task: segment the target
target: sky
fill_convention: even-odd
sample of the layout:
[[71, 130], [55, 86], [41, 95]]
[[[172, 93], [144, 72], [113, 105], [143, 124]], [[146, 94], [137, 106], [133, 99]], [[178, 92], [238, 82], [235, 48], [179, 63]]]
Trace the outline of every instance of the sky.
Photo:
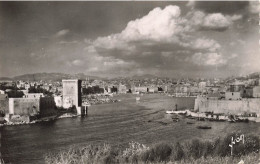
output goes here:
[[259, 1], [234, 1], [218, 2], [194, 1], [142, 2], [138, 1], [118, 2], [0, 2], [0, 77], [11, 77], [29, 73], [56, 72], [73, 74], [78, 73], [103, 77], [124, 77], [148, 74], [167, 77], [224, 77], [242, 75], [260, 71], [259, 20], [259, 15], [260, 8]]

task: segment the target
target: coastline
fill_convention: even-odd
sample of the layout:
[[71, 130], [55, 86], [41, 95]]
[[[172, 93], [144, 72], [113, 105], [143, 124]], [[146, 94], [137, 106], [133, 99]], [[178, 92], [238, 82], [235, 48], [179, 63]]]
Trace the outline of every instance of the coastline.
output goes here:
[[3, 124], [0, 124], [0, 127], [6, 126], [10, 126], [25, 125], [33, 124], [43, 122], [51, 121], [59, 119], [66, 118], [78, 117], [79, 115], [71, 113], [65, 113], [59, 116], [53, 116], [45, 117], [40, 119], [34, 120], [30, 122], [24, 122], [26, 121], [18, 122], [7, 122]]

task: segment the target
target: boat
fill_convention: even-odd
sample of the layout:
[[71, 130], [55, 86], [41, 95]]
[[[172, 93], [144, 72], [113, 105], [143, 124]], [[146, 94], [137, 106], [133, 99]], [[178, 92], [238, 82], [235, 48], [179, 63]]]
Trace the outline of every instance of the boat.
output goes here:
[[197, 126], [198, 129], [211, 129], [211, 126]]
[[179, 111], [167, 110], [166, 113], [169, 114], [184, 114], [184, 115], [188, 112], [184, 111]]
[[185, 122], [188, 124], [195, 124], [192, 122]]
[[175, 117], [171, 119], [174, 121], [172, 122], [178, 122], [179, 120], [180, 119]]
[[173, 110], [169, 111], [167, 109], [166, 114], [174, 114], [174, 111]]
[[140, 97], [136, 97], [136, 101], [139, 101], [140, 99]]

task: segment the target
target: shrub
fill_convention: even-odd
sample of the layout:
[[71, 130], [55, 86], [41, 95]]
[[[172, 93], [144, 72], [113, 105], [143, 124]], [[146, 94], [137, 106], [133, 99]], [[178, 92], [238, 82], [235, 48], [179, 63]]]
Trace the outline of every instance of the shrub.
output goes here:
[[[172, 161], [178, 161], [178, 163], [228, 163], [239, 162], [240, 156], [247, 159], [247, 161], [252, 161], [256, 159], [255, 155], [259, 155], [260, 143], [260, 139], [258, 136], [250, 135], [245, 135], [245, 142], [243, 145], [242, 141], [233, 145], [233, 153], [235, 158], [229, 157], [231, 149], [229, 146], [232, 137], [237, 137], [241, 135], [233, 133], [229, 134], [223, 138], [218, 138], [214, 141], [205, 141], [194, 139], [189, 142], [185, 142], [181, 144], [178, 142], [174, 143], [173, 145], [165, 143], [161, 143], [154, 145], [150, 148], [142, 144], [135, 142], [130, 142], [128, 147], [122, 150], [117, 147], [112, 147], [108, 144], [100, 145], [89, 145], [82, 148], [72, 148], [67, 151], [62, 151], [57, 155], [47, 155], [45, 159], [45, 163], [64, 164], [78, 164], [91, 163], [95, 164], [104, 163], [108, 164], [113, 163], [156, 163]], [[250, 157], [246, 156], [251, 153]], [[193, 162], [194, 158], [197, 162]]]
[[173, 146], [171, 156], [171, 160], [176, 161], [180, 160], [184, 158], [185, 154], [181, 145], [179, 142], [176, 142]]
[[[245, 142], [243, 145], [242, 141], [238, 142], [237, 141], [234, 145], [233, 143], [233, 155], [235, 156], [239, 156], [248, 154], [254, 152], [258, 152], [260, 148], [260, 141], [259, 137], [251, 134], [247, 135], [243, 135], [245, 136], [244, 140]], [[216, 151], [215, 154], [222, 157], [231, 155], [231, 147], [228, 145], [231, 144], [231, 139], [233, 136], [233, 140], [234, 140], [242, 134], [238, 134], [232, 133], [224, 137], [222, 140], [218, 141], [218, 143], [216, 147]]]
[[170, 144], [163, 143], [159, 143], [161, 144], [157, 144], [149, 150], [148, 150], [141, 154], [141, 158], [143, 162], [153, 162], [157, 161], [158, 162], [169, 161], [172, 150], [171, 146], [168, 145]]
[[202, 141], [201, 143], [201, 141], [197, 139], [194, 139], [190, 142], [188, 142], [183, 145], [187, 148], [184, 149], [186, 150], [185, 153], [187, 157], [191, 157], [195, 159], [199, 158], [203, 156], [203, 152], [204, 146]]

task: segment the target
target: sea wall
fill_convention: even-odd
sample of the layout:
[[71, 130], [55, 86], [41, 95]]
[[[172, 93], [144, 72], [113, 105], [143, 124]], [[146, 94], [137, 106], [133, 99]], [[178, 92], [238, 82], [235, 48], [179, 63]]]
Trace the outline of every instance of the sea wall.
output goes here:
[[195, 101], [194, 109], [195, 111], [204, 112], [224, 113], [235, 114], [241, 114], [246, 112], [249, 113], [255, 113], [260, 114], [260, 100], [259, 98], [255, 98], [238, 100], [209, 100], [206, 98], [202, 97], [198, 97]]
[[174, 110], [176, 107], [177, 104], [177, 110], [192, 109], [194, 108], [195, 102], [196, 97], [173, 97], [173, 102], [172, 100], [173, 108]]

